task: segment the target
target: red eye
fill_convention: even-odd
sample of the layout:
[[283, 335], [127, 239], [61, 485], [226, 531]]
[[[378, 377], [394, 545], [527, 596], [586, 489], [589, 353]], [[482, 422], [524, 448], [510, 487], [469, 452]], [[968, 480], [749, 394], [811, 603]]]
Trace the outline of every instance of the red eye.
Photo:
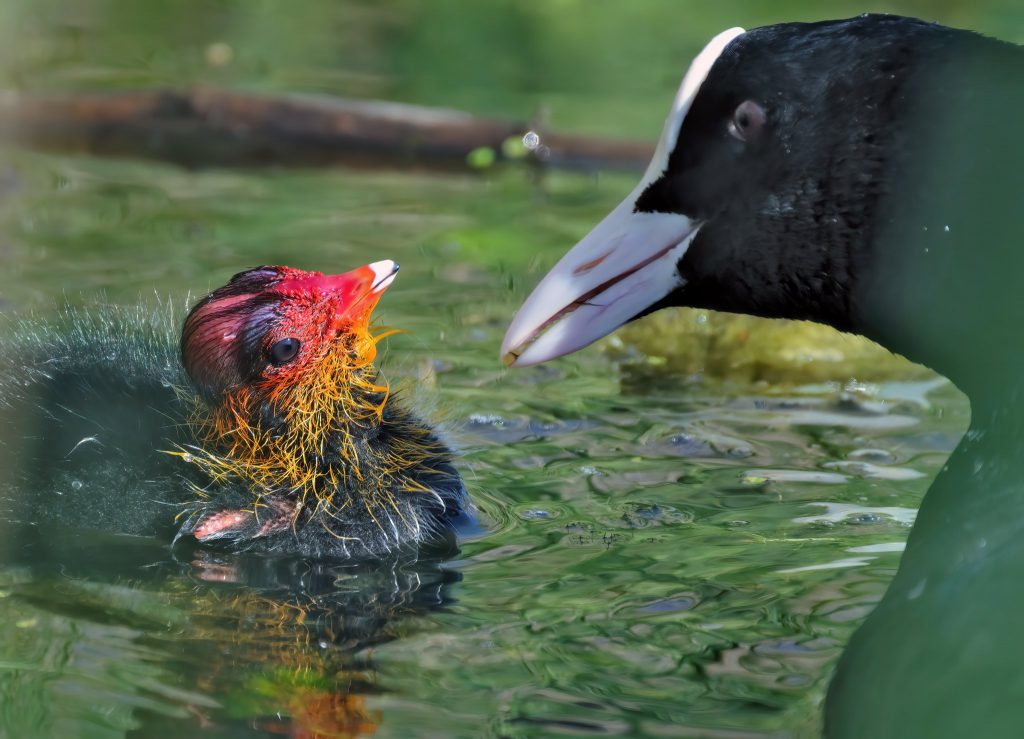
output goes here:
[[757, 103], [751, 100], [747, 100], [738, 105], [729, 121], [728, 128], [730, 135], [739, 140], [745, 142], [754, 140], [760, 133], [766, 121], [766, 115], [764, 109]]

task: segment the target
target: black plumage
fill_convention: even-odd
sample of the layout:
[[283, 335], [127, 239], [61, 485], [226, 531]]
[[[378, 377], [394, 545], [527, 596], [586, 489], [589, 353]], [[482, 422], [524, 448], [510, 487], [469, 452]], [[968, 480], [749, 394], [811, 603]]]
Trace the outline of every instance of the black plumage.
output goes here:
[[826, 734], [831, 737], [1017, 737], [1024, 723], [1021, 611], [1024, 606], [1024, 473], [1024, 351], [1019, 328], [1024, 312], [1022, 245], [1024, 241], [1024, 48], [966, 31], [896, 16], [866, 15], [851, 19], [724, 32], [698, 56], [684, 80], [652, 165], [636, 190], [558, 263], [521, 308], [502, 346], [506, 361], [516, 366], [541, 362], [581, 348], [630, 319], [673, 304], [773, 317], [813, 320], [861, 334], [945, 374], [970, 396], [972, 425], [924, 500], [896, 578], [842, 657], [826, 706]]

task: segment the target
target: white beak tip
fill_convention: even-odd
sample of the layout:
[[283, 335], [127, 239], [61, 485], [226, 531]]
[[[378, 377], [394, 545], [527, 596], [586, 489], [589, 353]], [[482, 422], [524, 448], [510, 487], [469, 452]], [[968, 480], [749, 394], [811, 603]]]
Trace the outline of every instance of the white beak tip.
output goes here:
[[400, 267], [398, 263], [392, 260], [388, 259], [375, 262], [368, 265], [374, 274], [374, 278], [372, 288], [372, 292], [380, 292], [387, 288], [394, 280]]

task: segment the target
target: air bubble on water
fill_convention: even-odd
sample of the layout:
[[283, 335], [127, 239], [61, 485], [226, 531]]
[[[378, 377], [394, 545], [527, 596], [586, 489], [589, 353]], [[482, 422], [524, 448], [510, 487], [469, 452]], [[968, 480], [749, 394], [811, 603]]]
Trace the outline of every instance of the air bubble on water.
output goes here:
[[72, 489], [76, 490], [76, 491], [81, 489], [83, 485], [81, 481], [76, 479], [71, 482], [71, 485]]

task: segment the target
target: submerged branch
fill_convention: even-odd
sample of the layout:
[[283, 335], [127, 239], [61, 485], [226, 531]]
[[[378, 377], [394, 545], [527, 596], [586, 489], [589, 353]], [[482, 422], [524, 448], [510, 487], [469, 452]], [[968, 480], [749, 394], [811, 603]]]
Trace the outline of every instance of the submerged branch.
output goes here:
[[[644, 168], [654, 148], [650, 143], [534, 131], [528, 122], [481, 118], [463, 112], [380, 101], [362, 101], [319, 95], [273, 95], [200, 88], [196, 89], [54, 95], [0, 93], [0, 140], [43, 150], [158, 159], [193, 168], [216, 166], [321, 166], [336, 165], [462, 168], [510, 159], [526, 159], [550, 167], [592, 170]], [[531, 130], [539, 135], [526, 140], [530, 147], [523, 147], [524, 135]]]

